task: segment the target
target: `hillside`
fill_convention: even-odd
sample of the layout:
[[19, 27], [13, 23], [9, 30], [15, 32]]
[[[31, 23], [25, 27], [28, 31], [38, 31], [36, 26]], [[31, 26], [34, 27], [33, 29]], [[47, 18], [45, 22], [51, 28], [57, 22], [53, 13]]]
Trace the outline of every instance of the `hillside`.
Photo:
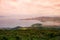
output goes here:
[[23, 29], [19, 29], [21, 28], [14, 30], [1, 30], [0, 28], [0, 40], [60, 40], [60, 28], [47, 28], [41, 27], [43, 28], [39, 27], [35, 28], [37, 27], [30, 27], [32, 28]]
[[60, 22], [60, 17], [35, 17], [37, 18], [32, 18], [20, 19], [23, 20], [35, 20], [46, 21], [53, 21]]

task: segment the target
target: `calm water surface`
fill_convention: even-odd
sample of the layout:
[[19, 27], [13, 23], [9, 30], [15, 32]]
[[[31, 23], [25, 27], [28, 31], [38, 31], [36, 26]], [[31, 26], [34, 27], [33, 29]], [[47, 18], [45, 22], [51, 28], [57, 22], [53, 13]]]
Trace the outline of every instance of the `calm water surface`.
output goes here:
[[3, 27], [12, 27], [10, 28], [18, 26], [27, 27], [33, 24], [38, 23], [42, 23], [40, 21], [34, 20], [25, 20], [13, 19], [0, 19], [0, 28]]

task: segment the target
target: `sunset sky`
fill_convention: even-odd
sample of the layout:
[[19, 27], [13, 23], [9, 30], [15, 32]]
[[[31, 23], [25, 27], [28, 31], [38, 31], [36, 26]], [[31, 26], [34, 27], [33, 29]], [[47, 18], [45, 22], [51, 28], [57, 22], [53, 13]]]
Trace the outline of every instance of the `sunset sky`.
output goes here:
[[0, 16], [8, 17], [13, 18], [22, 18], [31, 17], [44, 16], [60, 16], [60, 0], [0, 0]]

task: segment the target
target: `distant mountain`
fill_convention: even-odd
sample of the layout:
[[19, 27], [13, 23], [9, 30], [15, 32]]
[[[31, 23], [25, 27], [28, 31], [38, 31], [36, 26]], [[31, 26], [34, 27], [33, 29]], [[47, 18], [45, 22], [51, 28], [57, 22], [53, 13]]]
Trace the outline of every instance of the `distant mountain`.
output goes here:
[[14, 30], [22, 28], [21, 26], [17, 26], [15, 27], [10, 29], [10, 30]]
[[5, 27], [7, 28], [0, 28], [2, 30], [14, 30], [22, 28], [21, 26], [17, 26], [12, 28]]
[[42, 25], [47, 26], [60, 26], [60, 17], [34, 17], [36, 18], [32, 18], [20, 19], [23, 20], [37, 20], [41, 22], [43, 22]]
[[51, 21], [60, 22], [60, 17], [35, 17], [37, 18], [32, 18], [20, 19], [23, 20], [39, 20], [43, 22], [46, 21]]

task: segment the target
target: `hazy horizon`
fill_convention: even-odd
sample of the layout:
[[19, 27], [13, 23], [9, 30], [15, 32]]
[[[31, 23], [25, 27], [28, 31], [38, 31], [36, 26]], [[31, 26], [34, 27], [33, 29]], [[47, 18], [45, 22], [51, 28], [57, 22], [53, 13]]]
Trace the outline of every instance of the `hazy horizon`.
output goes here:
[[[10, 25], [13, 25], [9, 23], [13, 23], [14, 27], [17, 24], [19, 26], [18, 24], [19, 24], [20, 21], [18, 22], [19, 19], [23, 19], [24, 18], [40, 17], [40, 16], [50, 16], [50, 17], [55, 17], [57, 16], [60, 17], [60, 0], [0, 0], [0, 26], [2, 25], [3, 26], [5, 25], [9, 26]], [[12, 18], [13, 20], [17, 20], [17, 22], [16, 21], [12, 21]], [[25, 23], [26, 24], [26, 22]], [[6, 21], [6, 22], [5, 22]], [[23, 22], [23, 21], [22, 21]], [[17, 22], [18, 22], [18, 23]], [[15, 23], [15, 24], [14, 24]], [[21, 23], [20, 23], [21, 24]], [[8, 24], [8, 25], [7, 25]]]
[[8, 17], [11, 18], [17, 18], [15, 19], [19, 18], [23, 18], [32, 17], [45, 16], [60, 16], [60, 0], [0, 0], [0, 16], [6, 16], [7, 19]]

